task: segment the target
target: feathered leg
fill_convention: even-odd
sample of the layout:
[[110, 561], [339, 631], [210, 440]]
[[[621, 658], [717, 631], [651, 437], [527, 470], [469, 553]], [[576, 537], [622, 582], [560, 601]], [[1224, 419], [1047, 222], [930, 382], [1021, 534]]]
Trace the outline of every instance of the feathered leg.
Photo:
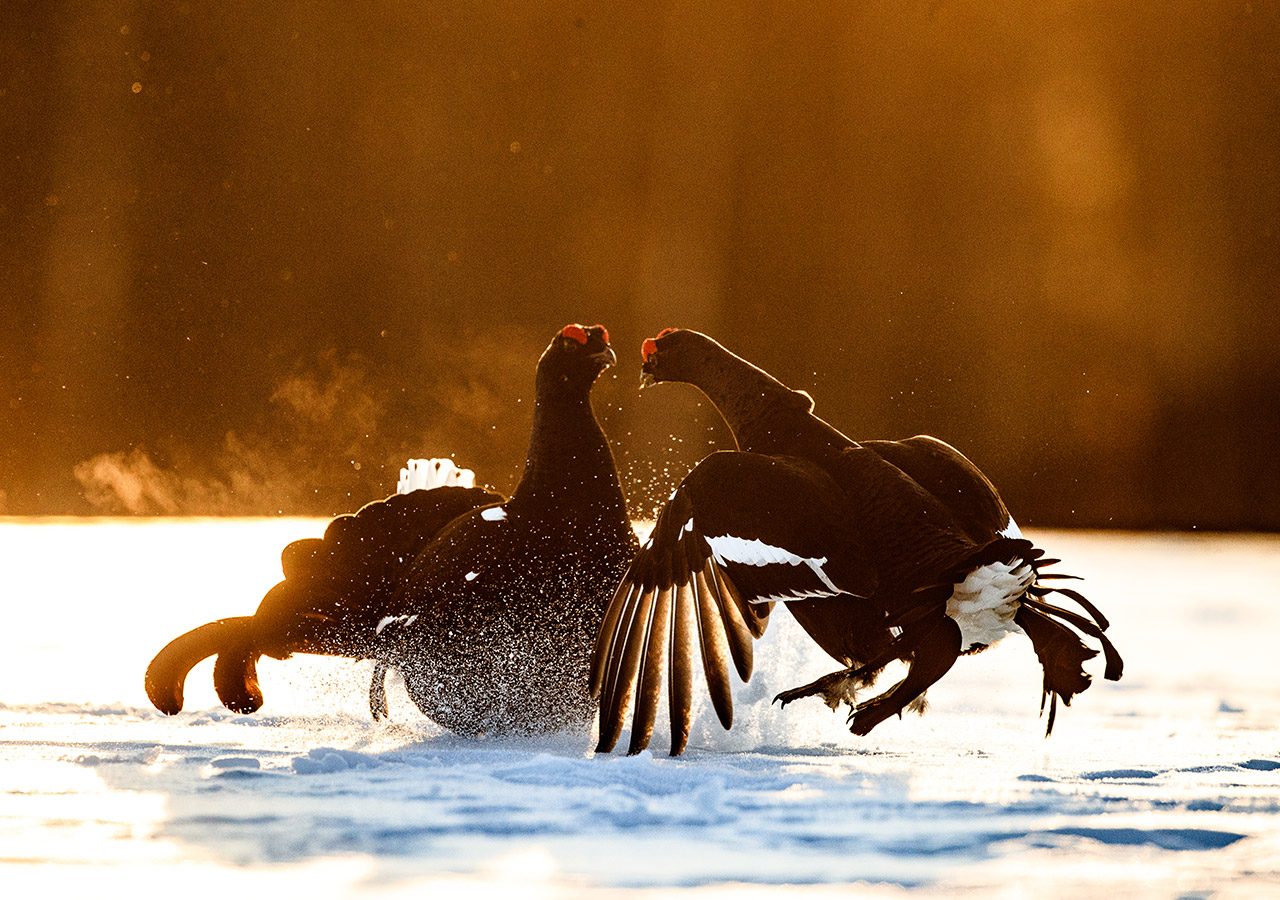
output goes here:
[[961, 635], [959, 626], [950, 617], [944, 617], [925, 630], [916, 644], [915, 652], [906, 678], [890, 690], [856, 707], [850, 715], [850, 730], [853, 734], [865, 735], [884, 720], [901, 712], [948, 672], [959, 656], [961, 648]]
[[371, 677], [369, 692], [369, 702], [371, 715], [374, 720], [378, 721], [389, 716], [389, 709], [386, 694], [386, 686], [385, 681], [389, 668], [388, 664], [382, 660], [377, 660]]

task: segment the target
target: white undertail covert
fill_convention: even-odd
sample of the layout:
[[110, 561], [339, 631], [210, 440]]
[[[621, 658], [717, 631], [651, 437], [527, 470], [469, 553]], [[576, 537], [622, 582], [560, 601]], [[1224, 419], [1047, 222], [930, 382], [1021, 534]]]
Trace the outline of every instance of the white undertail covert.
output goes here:
[[945, 612], [960, 625], [962, 651], [968, 651], [981, 646], [991, 646], [1008, 634], [1022, 631], [1013, 620], [1021, 599], [1036, 579], [1035, 569], [1023, 559], [1016, 558], [1008, 562], [995, 562], [974, 568], [962, 582], [955, 584]]

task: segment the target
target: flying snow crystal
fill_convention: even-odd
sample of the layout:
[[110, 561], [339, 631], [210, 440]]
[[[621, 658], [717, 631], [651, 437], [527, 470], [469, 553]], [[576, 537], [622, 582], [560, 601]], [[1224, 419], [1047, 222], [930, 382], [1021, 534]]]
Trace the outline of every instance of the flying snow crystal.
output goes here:
[[475, 474], [472, 470], [457, 467], [451, 459], [443, 458], [431, 458], [429, 459], [411, 459], [407, 461], [407, 466], [401, 469], [396, 489], [397, 494], [406, 494], [419, 489], [427, 490], [444, 486], [456, 486], [470, 488], [475, 486]]

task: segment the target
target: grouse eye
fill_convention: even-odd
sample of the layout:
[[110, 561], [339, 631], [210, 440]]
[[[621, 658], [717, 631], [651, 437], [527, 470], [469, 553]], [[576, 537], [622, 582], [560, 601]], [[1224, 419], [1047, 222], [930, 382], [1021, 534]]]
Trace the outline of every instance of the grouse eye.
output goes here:
[[588, 343], [588, 335], [586, 329], [582, 326], [576, 323], [567, 325], [561, 330], [561, 336], [572, 340], [584, 346]]

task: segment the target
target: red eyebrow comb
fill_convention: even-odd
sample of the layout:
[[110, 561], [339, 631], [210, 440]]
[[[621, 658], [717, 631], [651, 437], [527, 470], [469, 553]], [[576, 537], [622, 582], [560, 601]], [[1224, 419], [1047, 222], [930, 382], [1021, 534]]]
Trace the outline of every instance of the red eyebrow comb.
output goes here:
[[562, 337], [571, 339], [582, 345], [586, 345], [588, 341], [588, 334], [583, 326], [577, 323], [566, 325], [560, 333]]
[[642, 342], [642, 361], [647, 362], [652, 355], [657, 349], [656, 342], [663, 337], [679, 329], [668, 327], [659, 332], [656, 337], [647, 339]]

